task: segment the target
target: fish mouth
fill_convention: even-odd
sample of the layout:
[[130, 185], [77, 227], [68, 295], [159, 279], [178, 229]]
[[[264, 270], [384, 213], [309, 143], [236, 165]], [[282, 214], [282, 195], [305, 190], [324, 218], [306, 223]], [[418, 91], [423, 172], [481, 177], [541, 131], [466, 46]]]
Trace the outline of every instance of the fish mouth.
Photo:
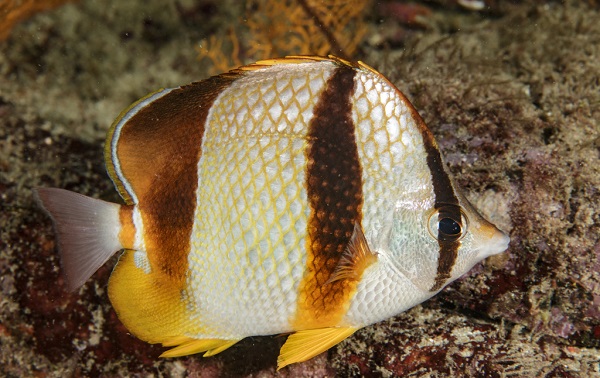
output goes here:
[[507, 234], [499, 230], [495, 230], [497, 231], [493, 234], [484, 247], [482, 247], [480, 253], [483, 258], [501, 253], [507, 250], [510, 242], [510, 238]]

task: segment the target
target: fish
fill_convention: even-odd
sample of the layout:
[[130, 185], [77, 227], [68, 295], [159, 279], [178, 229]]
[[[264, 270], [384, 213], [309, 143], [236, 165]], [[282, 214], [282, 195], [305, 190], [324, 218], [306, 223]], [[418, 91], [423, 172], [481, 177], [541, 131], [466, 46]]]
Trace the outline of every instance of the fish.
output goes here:
[[506, 251], [511, 238], [479, 214], [463, 195], [449, 174], [434, 136], [409, 100], [383, 75], [363, 62], [351, 62], [337, 57], [291, 56], [260, 61], [186, 86], [155, 91], [131, 105], [120, 114], [108, 132], [105, 147], [106, 170], [125, 204], [110, 203], [58, 188], [35, 188], [34, 197], [53, 220], [67, 290], [76, 291], [115, 254], [122, 251], [108, 282], [108, 296], [121, 322], [139, 339], [169, 347], [160, 357], [176, 357], [199, 353], [212, 357], [249, 336], [289, 334], [277, 359], [277, 369], [312, 358], [351, 336], [355, 331], [398, 314], [430, 298], [486, 257]]

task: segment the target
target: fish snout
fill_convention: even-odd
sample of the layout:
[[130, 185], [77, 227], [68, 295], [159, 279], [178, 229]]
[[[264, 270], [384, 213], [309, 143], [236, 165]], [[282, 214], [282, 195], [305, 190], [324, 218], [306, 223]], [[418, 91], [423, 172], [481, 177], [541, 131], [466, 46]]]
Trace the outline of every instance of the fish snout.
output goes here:
[[510, 237], [504, 232], [496, 228], [495, 232], [493, 234], [489, 240], [487, 244], [486, 248], [484, 248], [485, 257], [501, 253], [507, 250], [510, 242]]

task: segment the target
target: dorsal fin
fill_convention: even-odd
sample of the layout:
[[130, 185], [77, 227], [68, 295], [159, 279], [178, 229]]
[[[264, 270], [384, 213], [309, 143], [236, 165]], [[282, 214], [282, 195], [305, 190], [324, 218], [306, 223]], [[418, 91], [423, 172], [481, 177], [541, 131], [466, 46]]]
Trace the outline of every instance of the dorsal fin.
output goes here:
[[344, 253], [341, 258], [336, 268], [330, 277], [326, 284], [340, 280], [349, 280], [358, 281], [366, 268], [377, 261], [377, 254], [371, 251], [366, 240], [361, 227], [358, 222], [356, 222], [354, 228], [353, 234]]
[[318, 62], [331, 62], [336, 64], [353, 68], [360, 68], [360, 65], [346, 60], [333, 55], [328, 55], [327, 57], [306, 55], [292, 55], [281, 58], [277, 58], [261, 60], [255, 62], [235, 69], [230, 72], [247, 71], [258, 70], [269, 66], [291, 64], [315, 63]]

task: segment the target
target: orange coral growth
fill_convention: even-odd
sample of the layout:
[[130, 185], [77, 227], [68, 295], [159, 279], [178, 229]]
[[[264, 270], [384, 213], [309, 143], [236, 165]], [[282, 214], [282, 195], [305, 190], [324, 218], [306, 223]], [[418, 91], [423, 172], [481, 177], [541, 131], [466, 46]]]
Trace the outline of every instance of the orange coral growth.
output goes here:
[[[247, 2], [245, 14], [245, 30], [229, 31], [228, 35], [219, 37], [213, 35], [207, 40], [202, 41], [198, 50], [200, 59], [206, 58], [212, 62], [214, 70], [218, 72], [241, 65], [243, 61], [252, 61], [287, 55], [325, 55], [332, 54], [351, 59], [367, 32], [365, 19], [366, 9], [371, 1], [359, 0], [253, 0]], [[243, 40], [237, 36], [242, 34]]]
[[211, 61], [212, 65], [211, 69], [212, 73], [226, 72], [232, 68], [241, 66], [243, 63], [240, 57], [240, 43], [238, 38], [233, 29], [234, 28], [228, 28], [228, 37], [227, 41], [212, 34], [208, 39], [202, 40], [201, 43], [195, 48], [199, 55], [199, 59], [207, 58]]
[[36, 13], [54, 8], [62, 4], [73, 0], [0, 0], [0, 40], [3, 40], [7, 38], [14, 25], [23, 20], [28, 18]]

